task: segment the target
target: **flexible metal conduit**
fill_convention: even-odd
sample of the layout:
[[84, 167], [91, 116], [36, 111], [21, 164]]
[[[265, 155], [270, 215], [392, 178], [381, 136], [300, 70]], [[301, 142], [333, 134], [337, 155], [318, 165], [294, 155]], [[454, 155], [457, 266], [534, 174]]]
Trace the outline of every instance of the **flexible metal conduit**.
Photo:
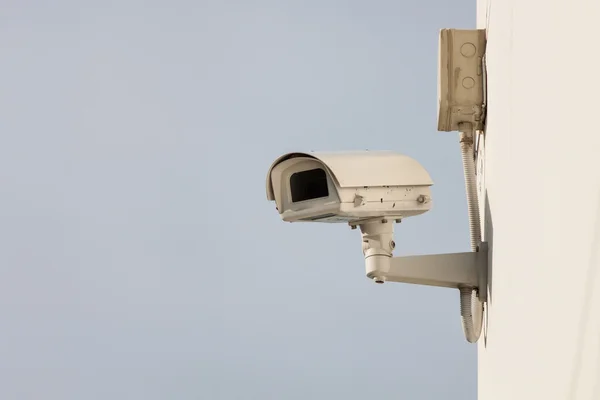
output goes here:
[[[461, 124], [460, 129], [460, 145], [462, 157], [466, 192], [470, 232], [471, 251], [476, 252], [481, 239], [481, 230], [474, 157], [474, 133], [470, 124]], [[477, 297], [475, 289], [470, 287], [460, 288], [460, 305], [463, 330], [467, 341], [474, 344], [479, 338], [481, 333], [483, 309], [483, 305]], [[473, 303], [477, 307], [473, 311]]]

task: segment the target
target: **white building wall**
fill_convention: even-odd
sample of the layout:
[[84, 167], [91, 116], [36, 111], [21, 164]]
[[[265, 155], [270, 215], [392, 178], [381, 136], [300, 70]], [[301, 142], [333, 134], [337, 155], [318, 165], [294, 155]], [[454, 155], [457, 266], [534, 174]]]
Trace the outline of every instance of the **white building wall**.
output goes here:
[[484, 158], [481, 166], [485, 181], [481, 186], [487, 208], [485, 235], [492, 245], [487, 329], [479, 344], [479, 398], [484, 400], [533, 399], [600, 399], [600, 129], [595, 119], [600, 113], [600, 0], [478, 0], [478, 28], [487, 28], [488, 111]]

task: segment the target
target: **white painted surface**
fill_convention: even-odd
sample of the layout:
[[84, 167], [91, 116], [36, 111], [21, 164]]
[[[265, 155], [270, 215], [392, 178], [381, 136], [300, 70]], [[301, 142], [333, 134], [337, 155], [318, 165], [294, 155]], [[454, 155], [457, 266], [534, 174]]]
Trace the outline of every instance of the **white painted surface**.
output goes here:
[[493, 242], [490, 299], [487, 331], [479, 344], [479, 399], [600, 399], [600, 130], [595, 122], [600, 106], [600, 31], [600, 3], [596, 0], [478, 0], [478, 28], [488, 28], [488, 122], [485, 143], [485, 187], [490, 210], [485, 219], [485, 236]]

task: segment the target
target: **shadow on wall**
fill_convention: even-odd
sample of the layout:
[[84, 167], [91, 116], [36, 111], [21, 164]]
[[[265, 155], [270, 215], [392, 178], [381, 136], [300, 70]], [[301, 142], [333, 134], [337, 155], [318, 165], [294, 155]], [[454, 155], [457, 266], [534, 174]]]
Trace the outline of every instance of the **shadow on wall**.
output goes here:
[[493, 300], [493, 240], [494, 230], [492, 214], [488, 195], [486, 190], [485, 197], [484, 224], [485, 224], [484, 236], [488, 245], [488, 286], [487, 303], [485, 307], [484, 318], [484, 344], [487, 345], [488, 319], [488, 314], [489, 304], [491, 304]]
[[[583, 289], [583, 307], [581, 311], [578, 327], [578, 336], [575, 346], [575, 350], [572, 367], [572, 371], [569, 388], [569, 399], [576, 399], [581, 390], [582, 379], [584, 368], [584, 355], [586, 351], [586, 334], [593, 329], [594, 321], [597, 317], [592, 311], [594, 303], [594, 294], [597, 290], [595, 287], [600, 261], [598, 249], [600, 245], [600, 192], [597, 196], [598, 201], [595, 220], [594, 232], [590, 245], [590, 256], [585, 277], [585, 285]], [[600, 380], [597, 379], [592, 390], [593, 395], [589, 398], [600, 399]], [[600, 365], [600, 348], [596, 356], [597, 365]]]

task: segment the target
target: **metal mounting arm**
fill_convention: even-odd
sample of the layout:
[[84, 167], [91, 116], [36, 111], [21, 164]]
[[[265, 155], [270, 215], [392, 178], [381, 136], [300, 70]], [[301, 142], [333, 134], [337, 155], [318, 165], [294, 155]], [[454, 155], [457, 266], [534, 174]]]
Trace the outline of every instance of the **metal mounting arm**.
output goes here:
[[391, 257], [395, 246], [393, 239], [393, 224], [386, 220], [378, 220], [374, 219], [360, 223], [362, 235], [362, 242], [367, 277], [371, 278], [377, 283], [396, 282], [453, 288], [469, 288], [476, 289], [480, 301], [486, 301], [487, 293], [487, 273], [488, 255], [486, 243], [482, 242], [478, 247], [478, 251], [474, 252], [398, 257]]
[[480, 287], [481, 283], [480, 271], [487, 269], [487, 252], [466, 252], [460, 253], [399, 257], [389, 257], [381, 255], [366, 256], [365, 259], [367, 276], [378, 283], [389, 282], [398, 282], [443, 287], [451, 288], [470, 287], [475, 288]]

